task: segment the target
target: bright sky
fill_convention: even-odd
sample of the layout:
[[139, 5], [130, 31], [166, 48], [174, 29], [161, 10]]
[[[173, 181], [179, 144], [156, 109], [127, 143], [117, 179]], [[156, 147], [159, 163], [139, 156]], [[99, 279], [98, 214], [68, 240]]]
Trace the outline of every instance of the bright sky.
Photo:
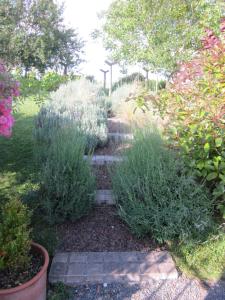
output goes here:
[[65, 8], [64, 16], [66, 24], [74, 28], [77, 28], [79, 33], [80, 37], [86, 41], [85, 50], [85, 58], [86, 62], [82, 64], [81, 68], [81, 72], [87, 75], [94, 75], [98, 80], [102, 80], [103, 74], [98, 70], [101, 68], [105, 69], [108, 66], [105, 66], [104, 62], [107, 56], [103, 46], [100, 40], [93, 40], [90, 35], [95, 29], [100, 27], [100, 23], [97, 14], [102, 11], [107, 9], [112, 1], [113, 0], [59, 0], [59, 2], [64, 2]]
[[[77, 29], [79, 34], [82, 39], [86, 41], [85, 50], [85, 57], [86, 62], [81, 65], [80, 70], [82, 74], [89, 75], [94, 75], [98, 81], [103, 81], [103, 74], [100, 69], [108, 70], [109, 67], [104, 63], [107, 57], [107, 54], [100, 39], [96, 40], [92, 40], [91, 33], [96, 29], [100, 29], [101, 25], [97, 15], [103, 11], [107, 10], [109, 6], [114, 0], [55, 0], [59, 3], [64, 3], [65, 10], [64, 11], [64, 15], [65, 23], [71, 27]], [[120, 69], [116, 64], [113, 68], [113, 82], [119, 78], [125, 75], [120, 74]], [[128, 68], [128, 74], [135, 72], [140, 72], [145, 76], [145, 72], [139, 67], [137, 66], [133, 66]], [[149, 79], [155, 78], [155, 74], [149, 74]], [[107, 84], [109, 84], [109, 74], [108, 72], [107, 80]]]
[[[65, 19], [65, 23], [74, 28], [77, 28], [80, 36], [86, 41], [85, 50], [85, 57], [86, 63], [83, 63], [81, 67], [81, 72], [87, 75], [94, 75], [97, 80], [102, 81], [103, 79], [103, 74], [98, 69], [103, 69], [107, 70], [108, 66], [104, 63], [107, 57], [107, 54], [100, 40], [93, 40], [90, 35], [95, 29], [100, 28], [100, 22], [98, 18], [97, 14], [107, 9], [113, 0], [58, 0], [59, 3], [64, 3], [65, 7], [64, 17]], [[114, 65], [113, 70], [113, 82], [123, 75], [119, 71], [119, 67]], [[128, 72], [141, 71], [139, 68], [130, 68]], [[107, 80], [109, 84], [109, 75]]]

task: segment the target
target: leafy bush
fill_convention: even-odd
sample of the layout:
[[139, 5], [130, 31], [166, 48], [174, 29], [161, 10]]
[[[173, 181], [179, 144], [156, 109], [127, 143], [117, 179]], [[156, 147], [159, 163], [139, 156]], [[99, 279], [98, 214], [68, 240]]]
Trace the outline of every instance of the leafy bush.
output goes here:
[[41, 89], [42, 89], [48, 92], [55, 91], [59, 88], [61, 84], [66, 83], [70, 78], [70, 77], [65, 75], [61, 75], [55, 72], [51, 72], [53, 71], [45, 73], [41, 79]]
[[122, 78], [113, 84], [112, 89], [113, 92], [116, 91], [116, 90], [124, 85], [132, 84], [132, 83], [136, 81], [143, 82], [145, 81], [145, 77], [140, 73], [134, 73], [130, 75], [128, 75]]
[[221, 36], [216, 36], [209, 28], [203, 42], [203, 48], [193, 60], [182, 64], [179, 70], [175, 75], [172, 82], [167, 90], [160, 94], [158, 101], [154, 102], [164, 117], [168, 118], [168, 125], [165, 131], [172, 144], [182, 150], [183, 155], [188, 165], [195, 169], [197, 175], [206, 182], [211, 189], [221, 212], [225, 216], [225, 117], [225, 110], [224, 93], [225, 85], [224, 81], [225, 67], [225, 41], [224, 37], [225, 27], [225, 18], [221, 23]]
[[76, 81], [70, 82], [62, 86], [55, 92], [51, 94], [51, 101], [42, 107], [36, 121], [36, 125], [35, 136], [38, 143], [45, 144], [49, 144], [51, 140], [54, 131], [67, 126], [72, 126], [82, 132], [86, 137], [86, 145], [87, 151], [92, 150], [98, 146], [104, 145], [107, 140], [107, 115], [105, 107], [104, 98], [99, 92], [99, 87], [87, 80], [82, 79]]
[[125, 120], [133, 127], [144, 127], [149, 123], [159, 126], [157, 127], [162, 127], [163, 121], [159, 114], [155, 114], [152, 104], [148, 102], [148, 106], [143, 96], [144, 95], [150, 92], [142, 83], [138, 82], [134, 82], [131, 84], [127, 84], [122, 86], [113, 92], [111, 98], [112, 106], [112, 110], [113, 114]]
[[0, 216], [0, 269], [10, 269], [15, 270], [24, 268], [28, 265], [30, 258], [29, 254], [30, 248], [30, 231], [29, 227], [30, 223], [30, 213], [24, 205], [17, 199], [13, 199], [6, 203], [2, 208]]
[[62, 222], [66, 220], [74, 221], [86, 214], [91, 209], [94, 197], [95, 185], [94, 178], [91, 172], [91, 168], [89, 162], [83, 159], [85, 147], [85, 138], [73, 128], [68, 128], [56, 131], [46, 154], [46, 160], [43, 164], [41, 175], [41, 201], [40, 205], [43, 211], [43, 215], [46, 216], [46, 220], [51, 224]]
[[59, 282], [55, 284], [49, 286], [48, 295], [48, 296], [47, 300], [67, 300], [71, 299], [71, 298], [73, 294], [71, 287], [69, 287], [63, 283], [61, 282]]
[[131, 94], [135, 93], [139, 90], [141, 89], [141, 85], [137, 82], [134, 82], [129, 84], [125, 84], [121, 86], [114, 91], [111, 96], [112, 110], [113, 114], [128, 120], [131, 120], [133, 115], [133, 107], [134, 106], [130, 107], [129, 103], [126, 102], [126, 100]]
[[155, 91], [163, 89], [166, 87], [166, 81], [162, 80], [158, 81], [158, 82], [155, 80], [149, 80], [148, 79], [147, 86], [150, 91]]
[[188, 239], [201, 237], [211, 227], [211, 203], [206, 190], [196, 183], [193, 177], [187, 173], [182, 163], [171, 150], [166, 149], [158, 133], [154, 133], [150, 129], [146, 129], [142, 132], [137, 132], [131, 149], [127, 150], [126, 155], [123, 162], [115, 168], [113, 176], [113, 188], [119, 210], [120, 215], [130, 227], [139, 237], [148, 234], [152, 234], [154, 238], [160, 242], [168, 240], [178, 239], [184, 241]]
[[50, 72], [46, 73], [40, 78], [38, 78], [38, 75], [34, 72], [30, 72], [25, 76], [20, 75], [22, 74], [17, 74], [17, 79], [20, 83], [20, 88], [21, 92], [20, 97], [21, 100], [25, 100], [26, 97], [28, 97], [39, 105], [45, 102], [46, 98], [48, 100], [49, 92], [56, 91], [59, 87], [62, 84], [70, 80], [70, 77], [68, 76], [61, 75], [55, 72]]
[[39, 186], [35, 188], [33, 186], [31, 191], [30, 189], [22, 198], [22, 203], [24, 203], [32, 212], [31, 222], [32, 226], [31, 239], [45, 247], [46, 251], [47, 250], [50, 257], [53, 257], [55, 253], [58, 243], [57, 235], [55, 226], [50, 225], [46, 220], [46, 216], [43, 215], [43, 211], [42, 202], [40, 201], [41, 195], [40, 191]]

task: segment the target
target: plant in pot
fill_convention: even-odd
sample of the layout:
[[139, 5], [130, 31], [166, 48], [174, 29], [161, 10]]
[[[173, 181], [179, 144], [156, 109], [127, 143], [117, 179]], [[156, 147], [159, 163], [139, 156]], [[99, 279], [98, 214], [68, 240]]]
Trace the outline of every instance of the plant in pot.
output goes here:
[[0, 300], [46, 300], [46, 292], [47, 270], [49, 261], [49, 257], [47, 251], [43, 247], [38, 244], [31, 242], [30, 237], [30, 219], [31, 215], [26, 206], [17, 199], [12, 199], [4, 204], [0, 213]]

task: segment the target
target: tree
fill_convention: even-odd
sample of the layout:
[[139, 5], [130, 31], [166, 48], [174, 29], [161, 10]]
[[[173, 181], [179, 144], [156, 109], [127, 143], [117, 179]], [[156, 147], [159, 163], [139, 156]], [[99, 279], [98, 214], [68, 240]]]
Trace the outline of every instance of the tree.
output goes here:
[[13, 66], [18, 65], [24, 68], [27, 73], [32, 67], [37, 68], [42, 74], [46, 68], [55, 66], [55, 63], [64, 64], [68, 69], [68, 66], [73, 66], [80, 63], [80, 55], [83, 44], [74, 30], [65, 28], [62, 15], [63, 11], [63, 6], [59, 6], [52, 0], [2, 0], [0, 7], [1, 26], [0, 41], [1, 45], [0, 55], [9, 65]]
[[84, 42], [73, 29], [69, 29], [63, 28], [60, 31], [59, 29], [57, 33], [56, 44], [57, 42], [56, 47], [57, 50], [55, 55], [54, 62], [62, 67], [64, 75], [67, 75], [68, 69], [78, 65], [83, 61], [81, 57], [81, 54], [83, 54], [83, 50]]
[[113, 59], [130, 63], [139, 62], [154, 68], [164, 68], [171, 71], [175, 68], [177, 62], [189, 59], [200, 45], [200, 39], [203, 34], [205, 27], [216, 28], [219, 20], [221, 18], [224, 1], [218, 0], [202, 0], [198, 1], [194, 0], [119, 0], [115, 0], [104, 15], [103, 30], [103, 38], [106, 49], [110, 50]]

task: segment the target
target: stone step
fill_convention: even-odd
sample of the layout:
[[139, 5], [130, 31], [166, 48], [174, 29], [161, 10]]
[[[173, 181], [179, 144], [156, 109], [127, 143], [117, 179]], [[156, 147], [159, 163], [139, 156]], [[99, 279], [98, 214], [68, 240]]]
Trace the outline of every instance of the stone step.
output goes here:
[[[124, 159], [123, 158], [119, 156], [103, 155], [95, 155], [91, 157], [90, 160], [91, 165], [107, 165], [115, 163], [120, 162]], [[84, 158], [85, 159], [89, 159], [89, 156], [85, 155]]]
[[109, 140], [110, 140], [115, 143], [119, 143], [133, 140], [133, 134], [129, 134], [117, 133], [108, 133], [108, 136]]
[[98, 205], [106, 204], [107, 205], [115, 205], [115, 199], [114, 201], [112, 190], [97, 190], [96, 193], [95, 203]]
[[107, 118], [108, 123], [108, 127], [110, 131], [114, 132], [125, 133], [130, 133], [131, 131], [131, 127], [128, 122], [121, 118], [117, 117]]
[[175, 265], [170, 254], [166, 251], [153, 251], [148, 253], [136, 252], [68, 252], [58, 253], [54, 256], [49, 275], [49, 279], [50, 283], [63, 282], [69, 285], [92, 283], [105, 283], [118, 282], [133, 283], [147, 282], [152, 280], [177, 279], [178, 275]]

